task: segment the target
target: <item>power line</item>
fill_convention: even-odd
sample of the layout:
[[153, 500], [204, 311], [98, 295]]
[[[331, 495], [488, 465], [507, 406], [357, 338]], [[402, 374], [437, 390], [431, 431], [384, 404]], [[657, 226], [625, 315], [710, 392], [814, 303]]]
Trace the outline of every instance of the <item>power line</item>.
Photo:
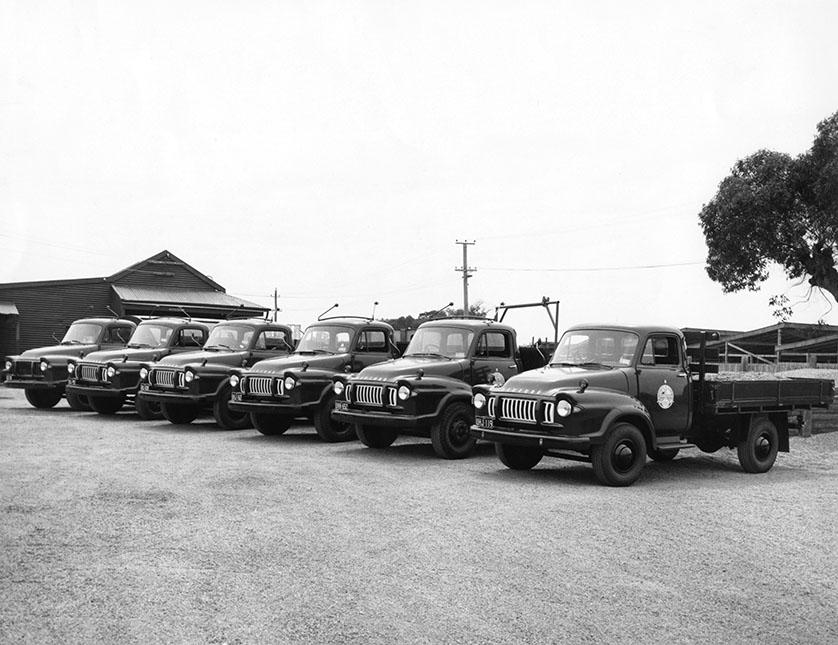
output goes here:
[[703, 265], [705, 261], [696, 261], [694, 262], [672, 263], [667, 263], [647, 265], [640, 265], [605, 267], [562, 268], [527, 268], [505, 267], [483, 267], [482, 269], [488, 271], [532, 272], [597, 272], [627, 270], [642, 270], [662, 268]]

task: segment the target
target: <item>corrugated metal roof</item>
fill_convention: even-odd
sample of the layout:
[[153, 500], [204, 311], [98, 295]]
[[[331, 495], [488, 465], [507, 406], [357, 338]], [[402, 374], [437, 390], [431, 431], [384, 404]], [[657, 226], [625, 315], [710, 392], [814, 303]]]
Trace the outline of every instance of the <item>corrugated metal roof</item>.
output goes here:
[[242, 307], [266, 311], [267, 308], [252, 302], [218, 291], [157, 288], [140, 287], [123, 285], [112, 285], [112, 288], [120, 299], [126, 303], [172, 304], [237, 308]]
[[19, 315], [19, 312], [17, 308], [14, 303], [0, 301], [0, 315]]

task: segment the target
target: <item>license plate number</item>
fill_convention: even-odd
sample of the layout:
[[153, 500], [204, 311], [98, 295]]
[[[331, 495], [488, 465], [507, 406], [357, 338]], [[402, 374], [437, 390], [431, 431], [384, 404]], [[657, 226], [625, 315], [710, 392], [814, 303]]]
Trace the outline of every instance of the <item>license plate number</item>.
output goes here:
[[349, 409], [349, 405], [347, 401], [342, 401], [338, 400], [340, 401], [335, 401], [335, 405], [334, 409], [337, 411], [348, 411]]
[[232, 392], [231, 396], [231, 400], [237, 402], [241, 402], [242, 400], [242, 393], [240, 392]]
[[149, 389], [149, 384], [147, 383], [141, 383], [140, 386], [140, 390], [143, 391], [148, 391]]
[[494, 425], [494, 419], [487, 417], [476, 417], [476, 423], [477, 427], [487, 429], [492, 429]]

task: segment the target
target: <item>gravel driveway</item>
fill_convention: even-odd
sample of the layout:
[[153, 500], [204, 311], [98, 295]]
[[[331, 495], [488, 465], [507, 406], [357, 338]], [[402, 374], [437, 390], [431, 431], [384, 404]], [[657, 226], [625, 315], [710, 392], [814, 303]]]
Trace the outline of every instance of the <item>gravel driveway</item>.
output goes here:
[[685, 452], [670, 464], [649, 463], [638, 483], [624, 490], [597, 485], [590, 465], [546, 459], [532, 472], [518, 473], [504, 469], [486, 444], [475, 458], [454, 462], [436, 459], [429, 442], [405, 438], [381, 453], [356, 443], [322, 444], [309, 426], [294, 427], [282, 437], [264, 437], [254, 430], [225, 433], [207, 421], [179, 427], [163, 422], [142, 422], [130, 411], [111, 418], [71, 411], [64, 402], [47, 411], [30, 408], [19, 391], [0, 389], [0, 640], [4, 642], [365, 643], [512, 642], [653, 643], [657, 642], [838, 643], [838, 432], [797, 439], [766, 475], [744, 475], [732, 453]]

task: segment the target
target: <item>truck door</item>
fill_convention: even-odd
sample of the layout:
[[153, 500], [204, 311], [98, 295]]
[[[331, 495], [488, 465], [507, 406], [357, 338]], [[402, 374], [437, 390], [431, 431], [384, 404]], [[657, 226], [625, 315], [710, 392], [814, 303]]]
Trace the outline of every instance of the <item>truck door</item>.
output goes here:
[[291, 339], [287, 337], [286, 333], [281, 330], [269, 330], [261, 330], [257, 336], [247, 359], [247, 367], [251, 366], [256, 362], [265, 359], [283, 355], [290, 351], [289, 346]]
[[384, 330], [378, 329], [362, 329], [357, 336], [351, 359], [352, 372], [357, 372], [367, 366], [387, 360], [391, 357], [391, 353], [390, 340]]
[[671, 334], [653, 334], [648, 337], [638, 364], [638, 397], [651, 415], [657, 436], [683, 435], [687, 430], [690, 418], [690, 384], [679, 337]]
[[492, 373], [499, 372], [505, 381], [518, 372], [514, 356], [514, 345], [511, 333], [504, 330], [489, 330], [481, 333], [477, 341], [475, 355], [471, 362], [471, 375], [470, 384], [475, 385], [490, 382]]

